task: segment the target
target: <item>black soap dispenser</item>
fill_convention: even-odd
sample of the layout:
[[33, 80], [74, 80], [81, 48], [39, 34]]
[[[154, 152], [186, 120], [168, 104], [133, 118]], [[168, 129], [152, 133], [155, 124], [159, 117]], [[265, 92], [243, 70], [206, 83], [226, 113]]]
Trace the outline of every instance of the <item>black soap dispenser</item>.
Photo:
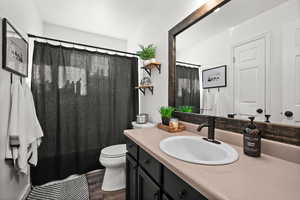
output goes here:
[[255, 117], [249, 117], [249, 118], [251, 121], [249, 125], [243, 130], [243, 135], [244, 135], [243, 139], [244, 147], [244, 153], [249, 156], [258, 157], [260, 157], [261, 151], [261, 131], [257, 129], [256, 124], [255, 126], [254, 121]]

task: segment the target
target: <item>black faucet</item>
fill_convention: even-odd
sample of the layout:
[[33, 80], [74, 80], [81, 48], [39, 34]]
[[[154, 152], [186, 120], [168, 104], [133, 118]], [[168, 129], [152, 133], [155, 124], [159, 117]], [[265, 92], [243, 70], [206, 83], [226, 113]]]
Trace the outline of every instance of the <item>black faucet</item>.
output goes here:
[[222, 144], [219, 141], [215, 140], [215, 121], [216, 117], [212, 116], [208, 116], [208, 122], [200, 125], [199, 126], [196, 130], [200, 132], [204, 127], [208, 127], [208, 137], [206, 138], [203, 139], [209, 142], [212, 142], [218, 144]]

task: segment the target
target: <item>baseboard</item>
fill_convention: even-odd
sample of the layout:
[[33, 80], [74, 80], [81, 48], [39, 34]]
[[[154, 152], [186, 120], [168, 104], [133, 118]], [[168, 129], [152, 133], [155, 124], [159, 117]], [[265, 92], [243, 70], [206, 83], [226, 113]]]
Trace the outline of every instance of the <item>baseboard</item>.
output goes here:
[[31, 184], [28, 184], [21, 194], [19, 198], [19, 200], [26, 200], [26, 199], [29, 194], [31, 190]]

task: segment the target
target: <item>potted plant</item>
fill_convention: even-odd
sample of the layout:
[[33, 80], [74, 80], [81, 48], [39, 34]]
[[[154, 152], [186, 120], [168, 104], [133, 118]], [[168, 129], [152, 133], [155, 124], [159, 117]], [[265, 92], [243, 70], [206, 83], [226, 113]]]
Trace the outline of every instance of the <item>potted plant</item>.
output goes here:
[[156, 58], [155, 60], [156, 54], [156, 47], [152, 44], [151, 44], [147, 46], [140, 45], [138, 46], [142, 49], [139, 51], [137, 51], [137, 55], [144, 61], [144, 66], [145, 66], [151, 63], [156, 62]]
[[192, 113], [193, 109], [192, 108], [194, 107], [190, 106], [180, 106], [178, 109], [179, 112]]
[[159, 111], [162, 119], [162, 124], [167, 125], [168, 127], [171, 118], [172, 116], [172, 114], [175, 109], [176, 108], [170, 107], [168, 107], [162, 106]]

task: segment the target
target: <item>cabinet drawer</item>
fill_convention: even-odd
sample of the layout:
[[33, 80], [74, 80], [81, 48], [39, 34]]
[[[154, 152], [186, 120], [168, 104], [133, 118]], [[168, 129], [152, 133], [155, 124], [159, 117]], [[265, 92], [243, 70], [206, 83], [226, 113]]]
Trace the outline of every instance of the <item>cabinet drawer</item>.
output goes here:
[[197, 191], [195, 190], [181, 179], [176, 175], [166, 168], [164, 168], [163, 174], [164, 181], [164, 185], [163, 187], [165, 192], [174, 200], [208, 200], [204, 196]]
[[160, 189], [158, 185], [144, 172], [144, 170], [139, 167], [138, 170], [138, 200], [159, 200], [160, 198]]
[[128, 153], [135, 159], [138, 160], [138, 146], [132, 141], [128, 138], [127, 137], [126, 145]]
[[139, 163], [148, 174], [155, 180], [157, 184], [161, 185], [161, 179], [162, 167], [160, 163], [146, 152], [141, 148], [140, 147], [139, 154]]

